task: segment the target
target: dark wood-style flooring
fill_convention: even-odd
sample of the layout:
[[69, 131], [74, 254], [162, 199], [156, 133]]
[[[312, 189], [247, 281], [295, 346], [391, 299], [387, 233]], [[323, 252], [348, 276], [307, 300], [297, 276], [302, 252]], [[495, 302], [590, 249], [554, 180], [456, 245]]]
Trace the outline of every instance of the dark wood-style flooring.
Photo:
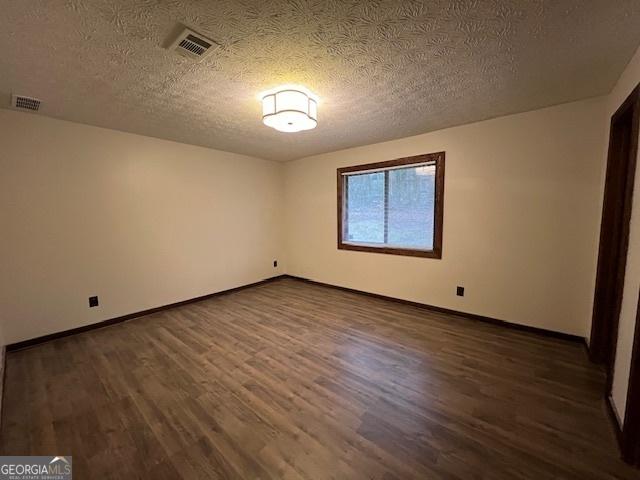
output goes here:
[[640, 478], [639, 472], [621, 462], [601, 397], [604, 379], [599, 370], [590, 365], [581, 345], [294, 280], [284, 279], [8, 354], [1, 443], [3, 454], [73, 455], [74, 479], [386, 479], [573, 479]]

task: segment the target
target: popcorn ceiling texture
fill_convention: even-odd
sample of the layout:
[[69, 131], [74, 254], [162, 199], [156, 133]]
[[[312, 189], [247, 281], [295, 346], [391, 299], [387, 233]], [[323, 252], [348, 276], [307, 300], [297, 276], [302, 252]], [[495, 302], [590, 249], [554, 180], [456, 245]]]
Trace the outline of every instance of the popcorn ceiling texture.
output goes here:
[[[449, 0], [419, 1], [285, 0], [274, 1], [118, 0], [0, 0], [0, 93], [9, 107], [11, 92], [41, 98], [43, 115], [277, 160], [285, 160], [422, 133], [450, 126], [608, 93], [640, 42], [640, 2], [633, 0]], [[287, 135], [263, 126], [257, 93], [282, 83], [302, 83], [320, 96], [319, 125], [315, 130]], [[163, 48], [179, 32], [181, 22], [220, 43], [215, 53], [197, 64]]]

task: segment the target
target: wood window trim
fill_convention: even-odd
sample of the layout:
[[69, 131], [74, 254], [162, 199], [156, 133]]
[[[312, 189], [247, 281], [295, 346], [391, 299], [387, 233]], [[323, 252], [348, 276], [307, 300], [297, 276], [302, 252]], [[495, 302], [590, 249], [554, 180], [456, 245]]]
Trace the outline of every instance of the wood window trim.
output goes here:
[[[347, 250], [418, 257], [438, 259], [442, 258], [444, 196], [445, 152], [432, 153], [400, 158], [392, 160], [339, 168], [337, 170], [337, 216], [338, 220], [337, 241], [338, 249]], [[343, 235], [347, 212], [343, 207], [343, 203], [347, 200], [349, 192], [345, 192], [344, 183], [345, 174], [362, 171], [397, 167], [408, 166], [432, 161], [436, 166], [435, 183], [434, 230], [433, 249], [425, 250], [384, 246], [373, 246], [361, 244], [346, 243], [343, 239]]]

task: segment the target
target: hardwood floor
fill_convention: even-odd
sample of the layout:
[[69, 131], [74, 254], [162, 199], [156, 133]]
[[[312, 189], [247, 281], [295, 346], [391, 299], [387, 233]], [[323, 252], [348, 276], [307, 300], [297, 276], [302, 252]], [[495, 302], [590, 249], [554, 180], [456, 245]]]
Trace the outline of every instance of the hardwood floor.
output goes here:
[[581, 345], [311, 284], [285, 279], [8, 354], [1, 445], [3, 454], [73, 455], [74, 479], [192, 479], [196, 478], [289, 479], [571, 479], [640, 478], [639, 472], [621, 462], [602, 400], [603, 374], [589, 363]]

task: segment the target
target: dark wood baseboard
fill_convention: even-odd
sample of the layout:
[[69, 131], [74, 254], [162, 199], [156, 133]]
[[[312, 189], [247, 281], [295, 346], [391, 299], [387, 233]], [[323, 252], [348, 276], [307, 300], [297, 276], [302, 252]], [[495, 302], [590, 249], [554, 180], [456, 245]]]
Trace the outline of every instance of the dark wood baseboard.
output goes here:
[[53, 340], [95, 329], [102, 328], [136, 318], [183, 305], [200, 301], [264, 284], [278, 279], [287, 278], [377, 298], [413, 306], [441, 313], [449, 314], [515, 329], [549, 337], [580, 343], [586, 346], [586, 339], [578, 336], [530, 326], [513, 323], [484, 316], [445, 308], [364, 291], [330, 284], [287, 274], [273, 277], [257, 282], [214, 293], [137, 312], [64, 331], [58, 332], [11, 344], [6, 346], [6, 352], [12, 352]]
[[286, 278], [290, 278], [309, 283], [360, 294], [372, 297], [400, 303], [440, 313], [448, 314], [502, 326], [513, 329], [540, 335], [578, 343], [586, 346], [586, 339], [580, 336], [554, 331], [526, 325], [519, 324], [484, 316], [431, 305], [364, 291], [351, 288], [334, 285], [305, 278], [289, 275], [282, 275]]
[[193, 298], [186, 300], [133, 313], [91, 324], [34, 338], [11, 344], [6, 346], [6, 352], [11, 352], [31, 347], [46, 342], [92, 330], [105, 327], [133, 319], [176, 307], [239, 291], [245, 289], [257, 286], [286, 277], [284, 274], [279, 276], [271, 277], [264, 280], [245, 285]]

